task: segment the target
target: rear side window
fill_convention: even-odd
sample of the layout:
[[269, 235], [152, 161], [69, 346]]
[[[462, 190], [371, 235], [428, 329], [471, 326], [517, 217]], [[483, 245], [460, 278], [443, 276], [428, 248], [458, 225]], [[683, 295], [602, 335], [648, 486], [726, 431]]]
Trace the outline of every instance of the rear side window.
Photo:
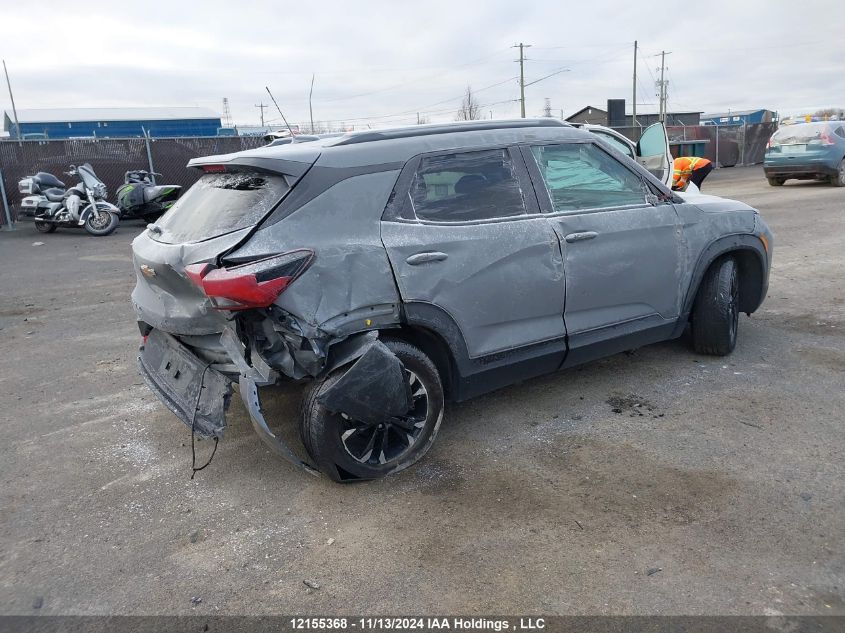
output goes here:
[[638, 205], [644, 204], [646, 191], [642, 180], [611, 156], [591, 144], [572, 144], [535, 146], [531, 148], [550, 196], [555, 212], [574, 212], [584, 209]]
[[255, 172], [207, 173], [180, 197], [176, 204], [155, 223], [162, 229], [160, 236], [152, 236], [162, 242], [173, 243], [203, 240], [254, 225], [270, 211], [290, 188], [283, 176]]
[[522, 215], [526, 213], [522, 191], [508, 152], [503, 149], [496, 149], [427, 157], [422, 158], [411, 185], [410, 196], [416, 217], [423, 220], [446, 222], [457, 222], [490, 219]]

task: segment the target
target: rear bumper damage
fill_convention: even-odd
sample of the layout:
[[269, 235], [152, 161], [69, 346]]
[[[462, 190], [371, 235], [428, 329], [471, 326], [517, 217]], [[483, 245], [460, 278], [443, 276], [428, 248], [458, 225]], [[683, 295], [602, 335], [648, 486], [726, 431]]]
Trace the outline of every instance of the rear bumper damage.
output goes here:
[[[194, 432], [204, 437], [222, 438], [227, 424], [225, 415], [230, 402], [233, 381], [214, 369], [211, 363], [202, 360], [172, 336], [159, 330], [152, 329], [139, 350], [138, 361], [140, 373], [149, 387], [168, 408]], [[221, 337], [221, 342], [241, 372], [238, 380], [241, 396], [246, 406], [253, 426], [260, 438], [279, 456], [310, 473], [316, 474], [316, 470], [301, 459], [269, 429], [261, 409], [258, 385], [275, 383], [276, 375], [272, 372], [263, 374], [250, 366], [245, 359], [242, 346], [231, 329], [227, 328]]]
[[[197, 433], [206, 437], [222, 437], [227, 425], [225, 415], [230, 401], [233, 382], [237, 381], [241, 397], [246, 407], [254, 430], [273, 452], [292, 464], [312, 474], [317, 474], [317, 469], [298, 457], [294, 451], [271, 430], [263, 414], [258, 387], [277, 383], [279, 376], [253, 347], [249, 354], [231, 326], [227, 327], [220, 338], [220, 343], [240, 374], [234, 380], [215, 369], [213, 364], [202, 359], [173, 336], [156, 329], [150, 331], [139, 351], [138, 360], [141, 375], [150, 388], [168, 408]], [[376, 330], [352, 335], [331, 345], [328, 352], [318, 360], [320, 377], [342, 366], [350, 366], [345, 375], [319, 398], [319, 402], [333, 413], [344, 413], [363, 422], [377, 422], [405, 414], [410, 406], [411, 397], [401, 362], [379, 339]]]
[[158, 330], [152, 330], [139, 350], [138, 361], [140, 373], [149, 387], [176, 416], [202, 437], [222, 437], [226, 425], [225, 412], [228, 407], [231, 395], [231, 384], [228, 379], [200, 359], [171, 336]]

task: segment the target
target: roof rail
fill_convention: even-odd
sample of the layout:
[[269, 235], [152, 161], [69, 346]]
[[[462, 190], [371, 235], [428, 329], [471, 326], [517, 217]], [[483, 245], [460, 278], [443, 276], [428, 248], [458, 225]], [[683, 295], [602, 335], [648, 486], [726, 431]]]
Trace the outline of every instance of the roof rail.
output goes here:
[[461, 132], [542, 127], [572, 127], [567, 123], [553, 118], [540, 118], [536, 119], [524, 119], [493, 121], [473, 121], [426, 125], [412, 126], [379, 130], [365, 131], [351, 133], [340, 138], [333, 146], [338, 146], [385, 140]]

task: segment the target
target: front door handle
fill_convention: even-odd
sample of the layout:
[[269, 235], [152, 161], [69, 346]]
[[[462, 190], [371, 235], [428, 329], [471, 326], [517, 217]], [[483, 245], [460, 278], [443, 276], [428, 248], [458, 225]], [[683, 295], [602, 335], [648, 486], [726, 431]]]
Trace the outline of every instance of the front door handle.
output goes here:
[[429, 262], [443, 261], [447, 258], [447, 254], [440, 252], [421, 252], [407, 257], [406, 262], [410, 265], [417, 265]]
[[570, 243], [588, 240], [593, 239], [598, 236], [598, 233], [594, 231], [587, 231], [585, 232], [578, 232], [567, 234], [565, 237], [565, 242]]

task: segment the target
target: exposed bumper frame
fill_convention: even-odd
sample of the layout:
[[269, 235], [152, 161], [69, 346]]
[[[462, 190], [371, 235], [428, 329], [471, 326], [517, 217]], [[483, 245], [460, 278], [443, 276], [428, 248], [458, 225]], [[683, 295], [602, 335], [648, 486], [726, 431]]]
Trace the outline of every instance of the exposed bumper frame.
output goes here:
[[[163, 345], [172, 353], [187, 360], [187, 356], [194, 357], [193, 370], [202, 369], [198, 384], [192, 392], [184, 396], [173, 389], [145, 352], [145, 348], [149, 341], [140, 347], [138, 358], [139, 373], [153, 393], [188, 427], [192, 427], [193, 408], [197, 400], [196, 393], [203, 393], [203, 402], [216, 404], [221, 408], [212, 410], [215, 415], [206, 415], [201, 406], [197, 412], [193, 426], [195, 432], [206, 437], [222, 437], [226, 426], [225, 413], [231, 393], [231, 380], [202, 361], [170, 335], [153, 329], [149, 336], [162, 337], [160, 342], [153, 340], [153, 344]], [[242, 372], [238, 379], [240, 394], [249, 414], [252, 425], [259, 437], [279, 456], [310, 474], [319, 476], [317, 469], [299, 458], [288, 445], [270, 430], [262, 413], [257, 383], [270, 384], [275, 381], [275, 376], [262, 376], [247, 363], [240, 344], [232, 331], [228, 328], [220, 339]]]

